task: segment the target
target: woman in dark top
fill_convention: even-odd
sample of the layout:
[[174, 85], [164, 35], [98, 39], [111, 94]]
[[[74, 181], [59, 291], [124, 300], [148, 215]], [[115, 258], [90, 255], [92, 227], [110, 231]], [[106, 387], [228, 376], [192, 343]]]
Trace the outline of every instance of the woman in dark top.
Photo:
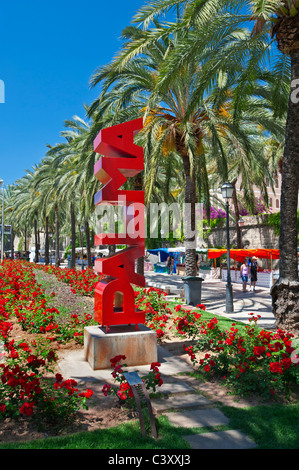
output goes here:
[[250, 276], [251, 280], [250, 291], [252, 288], [254, 292], [257, 280], [257, 258], [255, 257], [253, 257], [250, 266]]

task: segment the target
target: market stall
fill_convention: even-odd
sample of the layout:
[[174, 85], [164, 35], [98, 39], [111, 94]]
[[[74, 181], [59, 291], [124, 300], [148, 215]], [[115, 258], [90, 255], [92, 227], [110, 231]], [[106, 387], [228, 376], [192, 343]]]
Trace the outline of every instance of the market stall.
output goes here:
[[[160, 249], [152, 249], [146, 250], [146, 256], [145, 263], [147, 263], [147, 259], [151, 257], [147, 258], [148, 254], [153, 255], [149, 261], [151, 265], [151, 267], [147, 266], [147, 271], [151, 270], [155, 272], [161, 272], [159, 273], [167, 272], [166, 262], [169, 255], [168, 249], [162, 248], [158, 248]], [[155, 258], [152, 257], [154, 256]]]
[[[153, 266], [153, 270], [156, 272], [167, 272], [167, 268], [166, 263], [169, 256], [172, 256], [173, 260], [173, 273], [184, 276], [185, 274], [185, 263], [184, 265], [185, 257], [185, 246], [168, 248], [149, 249], [145, 251], [150, 254], [155, 255], [158, 257], [156, 262]], [[208, 249], [196, 249], [196, 251], [199, 256], [208, 254]]]
[[[273, 269], [273, 260], [279, 259], [279, 249], [230, 249], [230, 258], [234, 261], [234, 265], [231, 269], [231, 281], [233, 282], [242, 283], [239, 270], [237, 267], [237, 262], [243, 262], [246, 257], [250, 258], [255, 257], [259, 259], [265, 259], [270, 261], [270, 265], [265, 270], [259, 267], [258, 272], [258, 284], [262, 287], [270, 287], [274, 284], [276, 279], [278, 278], [279, 272]], [[227, 249], [208, 249], [208, 259], [215, 259], [222, 256], [227, 254]], [[227, 269], [220, 268], [220, 278], [225, 282], [227, 278]]]

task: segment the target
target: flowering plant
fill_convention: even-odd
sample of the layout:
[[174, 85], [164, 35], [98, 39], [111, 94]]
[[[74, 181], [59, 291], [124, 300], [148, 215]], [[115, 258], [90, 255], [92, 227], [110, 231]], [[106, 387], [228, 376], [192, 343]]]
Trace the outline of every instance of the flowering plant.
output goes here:
[[205, 304], [198, 304], [197, 307], [201, 311], [196, 310], [192, 309], [184, 308], [180, 305], [175, 306], [175, 310], [179, 315], [174, 319], [174, 323], [177, 335], [187, 337], [197, 341], [199, 345], [198, 335], [199, 331], [198, 329], [200, 324], [199, 322], [203, 314], [200, 312], [205, 310]]
[[[239, 331], [235, 324], [228, 330], [223, 331], [220, 327], [216, 317], [206, 322], [197, 317], [190, 326], [183, 322], [183, 328], [178, 330], [181, 335], [194, 337], [197, 335], [199, 339], [196, 345], [185, 348], [194, 364], [206, 373], [212, 373], [220, 375], [225, 383], [241, 395], [246, 395], [250, 393], [257, 393], [265, 397], [274, 396], [282, 392], [287, 393], [291, 384], [295, 381], [299, 382], [298, 359], [294, 360], [295, 349], [292, 345], [292, 335], [280, 330], [272, 332], [261, 329], [256, 325], [260, 316], [251, 315], [250, 324], [246, 325], [244, 331]], [[204, 338], [206, 352], [203, 357], [197, 354], [202, 348], [202, 338]]]
[[81, 393], [76, 393], [80, 390], [76, 389], [77, 382], [73, 380], [64, 380], [60, 374], [56, 374], [56, 381], [54, 384], [44, 378], [46, 372], [53, 372], [52, 366], [57, 361], [57, 357], [54, 351], [46, 349], [43, 344], [37, 344], [35, 340], [32, 344], [22, 341], [17, 342], [6, 339], [4, 344], [5, 348], [5, 359], [0, 365], [0, 417], [11, 417], [16, 418], [21, 415], [30, 416], [34, 415], [39, 421], [55, 422], [72, 420], [80, 407], [86, 408], [86, 400], [92, 396], [92, 390], [87, 390]]
[[[210, 208], [210, 220], [221, 219], [226, 218], [226, 214], [225, 211], [219, 208], [216, 208], [212, 206]], [[207, 211], [205, 207], [203, 209], [203, 217], [206, 221], [207, 217]]]
[[92, 269], [88, 268], [83, 270], [79, 270], [66, 268], [67, 269], [61, 269], [60, 267], [52, 266], [36, 265], [35, 267], [44, 271], [50, 274], [55, 275], [57, 279], [69, 285], [73, 293], [77, 293], [81, 295], [93, 295], [96, 284], [105, 276], [95, 273]]
[[30, 263], [13, 261], [15, 262], [6, 262], [3, 266], [5, 277], [1, 286], [4, 293], [6, 315], [14, 314], [23, 330], [33, 333], [42, 334], [46, 336], [49, 341], [55, 340], [60, 342], [74, 340], [83, 345], [83, 330], [86, 325], [92, 324], [93, 320], [91, 314], [72, 315], [71, 319], [66, 321], [62, 321], [62, 315], [57, 308], [49, 306], [49, 300], [55, 295], [54, 291], [50, 296], [46, 296], [44, 291], [36, 281], [31, 264]]
[[[105, 384], [102, 389], [103, 394], [106, 396], [110, 395], [117, 396], [121, 403], [125, 403], [129, 405], [133, 405], [134, 401], [134, 395], [131, 387], [127, 381], [124, 376], [125, 371], [123, 368], [128, 366], [125, 364], [120, 364], [122, 360], [126, 359], [126, 355], [118, 355], [111, 359], [110, 358], [111, 366], [113, 368], [112, 375], [113, 379], [114, 377], [114, 382], [119, 384], [119, 386], [115, 386], [110, 384]], [[142, 378], [142, 380], [147, 390], [151, 390], [156, 393], [156, 387], [160, 387], [163, 383], [159, 369], [161, 364], [158, 362], [153, 362], [150, 367], [150, 370], [148, 374]]]
[[165, 299], [166, 293], [159, 289], [151, 287], [150, 288], [140, 289], [136, 288], [135, 293], [135, 301], [137, 308], [145, 311], [146, 319], [146, 325], [150, 328], [156, 331], [158, 343], [159, 341], [160, 343], [165, 334], [166, 328], [166, 323], [169, 319], [172, 312], [167, 303]]
[[[43, 291], [36, 283], [32, 270], [26, 263], [6, 261], [2, 264], [2, 276], [0, 280], [0, 341], [1, 345], [0, 364], [0, 418], [11, 417], [15, 418], [21, 415], [36, 417], [41, 424], [43, 420], [52, 421], [67, 421], [73, 419], [76, 411], [81, 407], [86, 407], [86, 401], [92, 394], [91, 390], [80, 393], [75, 381], [65, 380], [59, 375], [54, 384], [44, 378], [46, 373], [53, 372], [53, 366], [57, 359], [55, 352], [47, 347], [51, 340], [46, 334], [57, 335], [59, 328], [54, 320], [55, 310], [47, 308], [46, 302]], [[16, 317], [24, 329], [37, 333], [35, 340], [30, 342], [22, 341], [16, 341], [10, 338], [14, 323], [11, 319], [12, 315]]]

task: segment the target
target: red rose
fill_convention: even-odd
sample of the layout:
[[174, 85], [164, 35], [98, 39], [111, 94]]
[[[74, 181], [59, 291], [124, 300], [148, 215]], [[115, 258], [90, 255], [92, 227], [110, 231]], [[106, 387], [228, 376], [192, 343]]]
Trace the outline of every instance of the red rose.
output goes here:
[[33, 409], [34, 403], [32, 403], [24, 402], [20, 409], [20, 413], [25, 415], [27, 416], [31, 416], [33, 413]]
[[6, 405], [2, 403], [0, 403], [0, 413], [4, 413], [6, 409]]
[[84, 397], [89, 398], [93, 395], [93, 391], [91, 389], [87, 389], [86, 391], [79, 394], [79, 396], [83, 396]]

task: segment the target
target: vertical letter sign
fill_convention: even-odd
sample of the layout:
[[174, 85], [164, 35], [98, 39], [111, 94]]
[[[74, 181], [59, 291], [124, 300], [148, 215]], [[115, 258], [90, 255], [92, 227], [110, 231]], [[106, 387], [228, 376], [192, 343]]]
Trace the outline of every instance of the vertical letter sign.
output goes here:
[[[95, 290], [95, 320], [102, 326], [106, 326], [107, 333], [111, 325], [135, 324], [137, 329], [139, 323], [145, 323], [145, 313], [135, 309], [135, 298], [132, 284], [145, 287], [145, 278], [135, 272], [135, 260], [143, 256], [145, 248], [144, 239], [144, 191], [122, 190], [120, 188], [128, 178], [134, 176], [143, 170], [144, 166], [143, 153], [143, 148], [134, 143], [134, 136], [143, 128], [143, 119], [138, 119], [102, 129], [94, 141], [94, 150], [102, 156], [95, 165], [94, 172], [96, 177], [103, 185], [102, 189], [95, 195], [95, 205], [104, 204], [117, 205], [121, 202], [124, 207], [125, 217], [125, 233], [107, 234], [102, 233], [95, 236], [95, 245], [127, 245], [126, 249], [120, 251], [111, 256], [95, 260], [95, 271], [107, 276], [97, 284]], [[138, 222], [139, 226], [137, 231], [132, 229], [138, 207]], [[115, 302], [116, 297], [122, 298], [122, 303], [116, 307]]]

